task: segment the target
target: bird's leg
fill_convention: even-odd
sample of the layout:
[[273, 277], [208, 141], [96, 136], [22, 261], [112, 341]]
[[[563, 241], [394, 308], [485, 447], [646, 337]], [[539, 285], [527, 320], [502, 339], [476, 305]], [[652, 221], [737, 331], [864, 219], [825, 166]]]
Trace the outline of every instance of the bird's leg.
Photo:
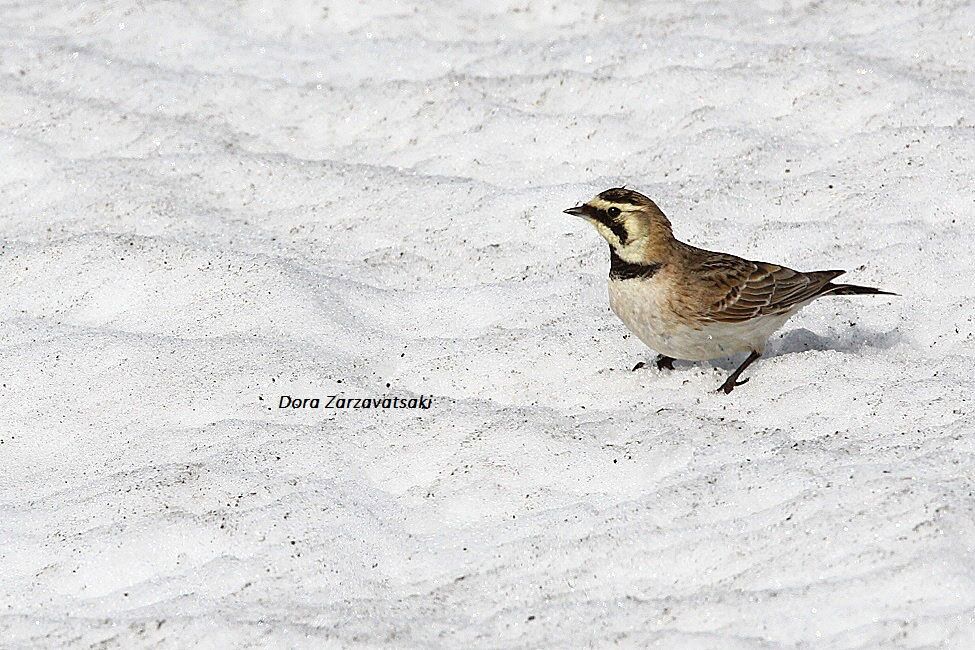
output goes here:
[[749, 381], [749, 377], [739, 382], [737, 379], [745, 369], [761, 356], [759, 352], [752, 351], [744, 361], [726, 380], [718, 390], [728, 394], [737, 386], [739, 386]]

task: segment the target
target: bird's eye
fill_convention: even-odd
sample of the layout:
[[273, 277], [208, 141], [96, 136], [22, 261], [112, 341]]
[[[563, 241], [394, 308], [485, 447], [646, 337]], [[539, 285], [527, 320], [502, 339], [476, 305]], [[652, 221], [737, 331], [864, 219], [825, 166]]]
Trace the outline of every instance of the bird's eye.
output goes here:
[[610, 217], [614, 218], [620, 215], [621, 212], [619, 208], [615, 207], [612, 207], [608, 209], [608, 213]]

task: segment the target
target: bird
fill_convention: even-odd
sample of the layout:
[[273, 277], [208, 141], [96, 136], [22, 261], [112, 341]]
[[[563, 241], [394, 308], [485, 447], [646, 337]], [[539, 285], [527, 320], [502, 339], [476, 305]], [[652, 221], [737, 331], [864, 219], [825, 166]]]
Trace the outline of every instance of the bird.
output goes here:
[[[657, 353], [657, 370], [672, 369], [674, 360], [701, 361], [747, 353], [747, 357], [726, 379], [717, 391], [727, 394], [750, 380], [740, 375], [763, 354], [769, 337], [804, 306], [821, 297], [855, 295], [898, 295], [872, 287], [832, 282], [846, 271], [838, 270], [802, 272], [776, 264], [748, 260], [737, 256], [698, 248], [674, 238], [671, 222], [654, 201], [635, 190], [619, 187], [605, 190], [583, 204], [563, 211], [587, 220], [609, 244], [610, 262], [608, 287], [610, 307], [632, 333]], [[643, 367], [642, 361], [633, 370]]]

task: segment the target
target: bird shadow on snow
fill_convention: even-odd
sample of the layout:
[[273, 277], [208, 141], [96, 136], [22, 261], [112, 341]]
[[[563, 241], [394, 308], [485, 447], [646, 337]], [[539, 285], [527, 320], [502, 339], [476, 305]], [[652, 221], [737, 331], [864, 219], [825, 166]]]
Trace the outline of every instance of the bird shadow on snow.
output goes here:
[[[883, 350], [893, 347], [902, 337], [899, 331], [893, 330], [883, 332], [867, 330], [855, 325], [842, 331], [834, 332], [825, 337], [805, 328], [798, 328], [786, 332], [779, 337], [770, 340], [763, 357], [767, 359], [793, 353], [799, 353], [811, 351], [833, 351], [845, 353], [856, 353], [869, 348]], [[741, 363], [740, 355], [715, 360], [711, 363], [715, 368], [733, 370]]]

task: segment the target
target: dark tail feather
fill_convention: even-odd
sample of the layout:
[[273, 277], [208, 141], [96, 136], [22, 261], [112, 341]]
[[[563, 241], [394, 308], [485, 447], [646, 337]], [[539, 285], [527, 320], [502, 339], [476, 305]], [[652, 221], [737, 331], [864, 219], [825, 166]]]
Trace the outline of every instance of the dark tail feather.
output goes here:
[[835, 284], [831, 283], [825, 286], [822, 295], [900, 295], [895, 293], [881, 290], [877, 288], [850, 284]]

